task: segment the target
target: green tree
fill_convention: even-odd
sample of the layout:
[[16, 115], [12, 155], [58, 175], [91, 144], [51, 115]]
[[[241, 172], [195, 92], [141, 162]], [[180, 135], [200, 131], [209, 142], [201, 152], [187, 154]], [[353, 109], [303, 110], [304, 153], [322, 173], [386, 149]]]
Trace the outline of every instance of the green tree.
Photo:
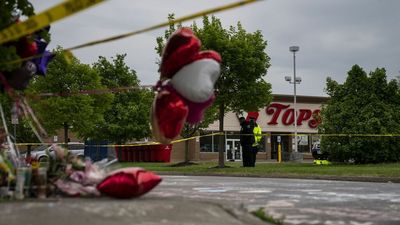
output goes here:
[[328, 136], [322, 138], [321, 145], [323, 150], [329, 153], [331, 160], [339, 162], [346, 162], [353, 159], [355, 163], [368, 163], [395, 162], [400, 160], [400, 140], [395, 137], [379, 137], [361, 136], [363, 135], [378, 134], [376, 135], [396, 134], [400, 133], [400, 94], [399, 83], [394, 80], [387, 82], [386, 73], [385, 69], [379, 68], [367, 75], [359, 65], [354, 65], [348, 73], [348, 77], [343, 84], [339, 84], [330, 78], [327, 79], [327, 84], [326, 91], [330, 98], [328, 102], [323, 108], [321, 112], [322, 122], [319, 127], [319, 131], [324, 134], [348, 134], [348, 137]]
[[[31, 83], [28, 91], [35, 94], [46, 92], [65, 94], [67, 96], [59, 97], [51, 97], [43, 98], [38, 101], [32, 101], [32, 106], [38, 114], [38, 116], [49, 134], [54, 134], [58, 129], [63, 128], [66, 134], [69, 128], [81, 138], [85, 139], [93, 136], [97, 131], [96, 125], [104, 121], [103, 114], [110, 106], [112, 99], [112, 94], [91, 95], [85, 94], [76, 94], [82, 90], [105, 89], [101, 83], [101, 79], [98, 73], [88, 65], [83, 64], [76, 58], [72, 56], [68, 58], [63, 54], [62, 49], [59, 48], [56, 52], [56, 56], [49, 65], [46, 77], [37, 77]], [[69, 139], [66, 135], [65, 139]]]
[[[250, 111], [257, 111], [270, 103], [272, 99], [271, 89], [271, 85], [264, 80], [264, 78], [270, 65], [270, 59], [265, 51], [267, 43], [263, 38], [261, 31], [250, 33], [243, 28], [240, 22], [237, 23], [237, 27], [232, 26], [228, 29], [225, 29], [218, 18], [205, 16], [203, 19], [203, 25], [201, 28], [194, 23], [192, 26], [193, 31], [202, 42], [202, 49], [216, 50], [222, 56], [221, 75], [216, 85], [216, 102], [214, 103], [218, 109], [219, 131], [223, 133], [223, 119], [225, 114], [229, 111], [237, 112]], [[219, 167], [224, 167], [224, 144], [219, 146]], [[158, 43], [156, 49], [159, 54], [162, 52], [163, 42], [163, 38], [156, 39]], [[175, 28], [171, 25], [168, 32], [166, 30], [164, 39], [168, 38]], [[169, 15], [170, 25], [173, 24], [174, 15]], [[218, 143], [226, 143], [222, 134]], [[251, 101], [248, 100], [251, 95]]]
[[[23, 16], [30, 16], [34, 15], [34, 9], [31, 3], [27, 0], [5, 0], [7, 1], [2, 0], [0, 3], [0, 30], [4, 29], [14, 23], [17, 15], [19, 14]], [[15, 63], [13, 64], [3, 63], [19, 59], [19, 56], [17, 55], [15, 47], [7, 44], [0, 45], [0, 71], [10, 71], [17, 68], [21, 66], [21, 63]]]
[[100, 56], [98, 61], [94, 65], [94, 69], [96, 69], [102, 78], [102, 84], [108, 88], [129, 87], [135, 87], [137, 88], [121, 93], [116, 93], [111, 106], [104, 114], [104, 121], [98, 127], [99, 135], [97, 139], [109, 140], [118, 143], [123, 143], [129, 140], [138, 140], [150, 136], [150, 128], [149, 113], [154, 95], [151, 90], [140, 88], [140, 82], [137, 77], [136, 72], [128, 67], [124, 61], [126, 56], [125, 54], [117, 54], [116, 57], [112, 58], [112, 62], [108, 61], [105, 57]]

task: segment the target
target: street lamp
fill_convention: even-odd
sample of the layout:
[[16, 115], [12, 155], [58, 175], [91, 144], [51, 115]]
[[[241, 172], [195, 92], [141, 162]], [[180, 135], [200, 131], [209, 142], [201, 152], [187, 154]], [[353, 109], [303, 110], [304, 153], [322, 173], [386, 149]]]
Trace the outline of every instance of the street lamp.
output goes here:
[[293, 51], [293, 66], [294, 64], [293, 83], [290, 76], [285, 76], [285, 80], [294, 85], [294, 117], [295, 137], [295, 147], [294, 151], [297, 152], [298, 152], [297, 133], [297, 125], [296, 100], [296, 84], [300, 84], [301, 82], [301, 77], [296, 77], [296, 57], [295, 55], [298, 50], [299, 52], [299, 46], [290, 46], [289, 49], [292, 53]]

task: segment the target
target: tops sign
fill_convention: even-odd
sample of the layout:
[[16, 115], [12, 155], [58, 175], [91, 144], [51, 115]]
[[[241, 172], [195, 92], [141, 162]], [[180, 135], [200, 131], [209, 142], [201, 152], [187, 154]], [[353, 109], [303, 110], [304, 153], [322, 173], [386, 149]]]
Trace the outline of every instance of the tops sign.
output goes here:
[[[272, 117], [268, 123], [268, 125], [277, 125], [278, 123], [278, 119], [282, 113], [281, 121], [283, 125], [292, 125], [294, 122], [294, 110], [293, 108], [289, 108], [290, 105], [286, 105], [278, 103], [271, 103], [266, 109], [267, 116], [268, 115], [272, 115]], [[309, 128], [317, 128], [317, 127], [320, 122], [312, 115], [317, 115], [320, 113], [320, 109], [311, 110], [309, 109], [299, 109], [297, 113], [297, 125], [300, 126], [305, 122], [308, 123]]]

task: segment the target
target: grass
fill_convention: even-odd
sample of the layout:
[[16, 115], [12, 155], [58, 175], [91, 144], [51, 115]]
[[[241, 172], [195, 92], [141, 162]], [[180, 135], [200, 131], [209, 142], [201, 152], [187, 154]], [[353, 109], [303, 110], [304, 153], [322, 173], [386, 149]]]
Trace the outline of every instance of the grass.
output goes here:
[[171, 163], [118, 163], [114, 165], [116, 168], [123, 167], [141, 167], [156, 172], [191, 175], [216, 175], [239, 176], [275, 177], [308, 178], [312, 178], [329, 179], [333, 178], [338, 179], [363, 180], [364, 179], [368, 181], [387, 181], [400, 182], [400, 163], [382, 164], [372, 164], [362, 165], [342, 164], [320, 165], [315, 165], [311, 163], [264, 163], [266, 162], [257, 163], [255, 167], [242, 167], [240, 162], [225, 162], [226, 168], [216, 168], [218, 162], [201, 162], [187, 166], [175, 166]]
[[251, 212], [253, 215], [257, 217], [263, 221], [268, 222], [272, 224], [279, 225], [283, 225], [283, 219], [277, 219], [271, 216], [266, 214], [264, 210], [264, 208], [259, 208], [258, 210]]

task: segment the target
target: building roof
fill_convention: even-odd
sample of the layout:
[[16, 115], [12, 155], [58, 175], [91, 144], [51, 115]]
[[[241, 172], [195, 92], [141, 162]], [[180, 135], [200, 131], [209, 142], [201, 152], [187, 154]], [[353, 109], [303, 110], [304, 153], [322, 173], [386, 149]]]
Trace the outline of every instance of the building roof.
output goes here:
[[[312, 96], [296, 95], [296, 102], [313, 103], [322, 104], [326, 102], [330, 99], [330, 97], [318, 96]], [[294, 96], [292, 95], [274, 94], [273, 95], [273, 101], [288, 102], [293, 102], [294, 100]]]

